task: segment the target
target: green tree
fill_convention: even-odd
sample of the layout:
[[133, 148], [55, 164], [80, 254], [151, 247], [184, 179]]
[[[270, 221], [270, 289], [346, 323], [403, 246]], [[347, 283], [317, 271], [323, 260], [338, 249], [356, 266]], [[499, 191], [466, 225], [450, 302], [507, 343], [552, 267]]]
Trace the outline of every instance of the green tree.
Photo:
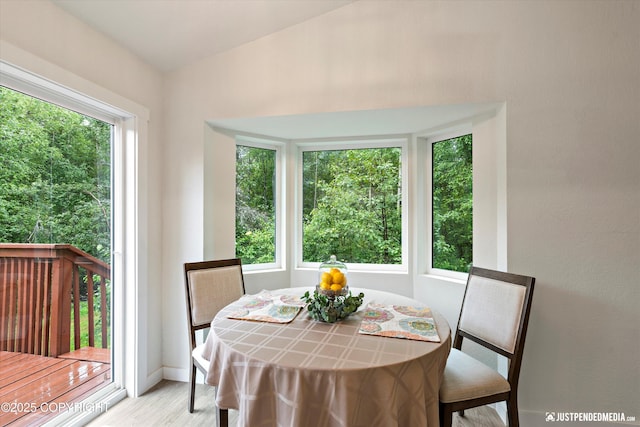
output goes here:
[[240, 257], [245, 264], [268, 263], [275, 261], [275, 208], [276, 150], [237, 145], [236, 152], [236, 256]]
[[378, 149], [365, 149], [310, 151], [303, 153], [303, 261], [325, 261], [332, 254], [344, 261], [354, 263], [397, 264], [401, 262], [401, 209], [400, 148], [382, 148]]
[[472, 261], [472, 212], [473, 208], [472, 185], [472, 134], [432, 144], [433, 158], [433, 254], [432, 267], [461, 272], [467, 272]]
[[15, 243], [66, 243], [71, 244], [106, 262], [110, 262], [110, 213], [111, 209], [110, 184], [110, 145], [111, 125], [0, 86], [0, 196], [0, 241]]

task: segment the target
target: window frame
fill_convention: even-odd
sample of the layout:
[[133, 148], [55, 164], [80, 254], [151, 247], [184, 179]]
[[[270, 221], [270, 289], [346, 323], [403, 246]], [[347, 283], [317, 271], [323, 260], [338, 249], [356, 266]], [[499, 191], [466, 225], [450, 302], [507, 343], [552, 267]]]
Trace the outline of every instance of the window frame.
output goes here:
[[295, 265], [297, 269], [318, 269], [320, 264], [327, 260], [319, 260], [315, 262], [303, 262], [303, 217], [302, 213], [303, 205], [303, 165], [303, 152], [316, 151], [345, 150], [353, 149], [400, 148], [401, 174], [401, 218], [401, 264], [393, 264], [345, 263], [350, 271], [407, 273], [409, 268], [409, 206], [411, 202], [409, 195], [409, 148], [410, 136], [402, 135], [400, 136], [387, 136], [379, 138], [370, 138], [364, 137], [352, 139], [344, 138], [336, 140], [295, 141], [295, 164], [296, 168], [295, 193], [295, 235], [293, 243], [295, 250]]
[[[424, 254], [420, 257], [425, 260], [426, 267], [425, 271], [427, 275], [463, 281], [467, 279], [468, 273], [464, 272], [460, 272], [433, 267], [433, 245], [434, 241], [433, 226], [433, 144], [455, 138], [471, 134], [473, 139], [473, 131], [472, 126], [468, 125], [455, 129], [432, 135], [422, 137], [425, 147], [423, 154], [425, 165], [424, 181], [425, 199], [425, 214], [423, 217], [426, 224], [425, 230], [427, 243], [424, 248]], [[475, 199], [472, 191], [473, 206], [475, 210]], [[472, 169], [474, 161], [472, 159]]]
[[[235, 138], [236, 151], [238, 145], [275, 151], [275, 182], [274, 186], [275, 192], [275, 199], [274, 203], [275, 211], [275, 230], [274, 234], [275, 242], [275, 261], [271, 263], [245, 264], [243, 261], [243, 270], [249, 272], [257, 271], [276, 270], [283, 269], [285, 264], [283, 255], [285, 251], [286, 243], [286, 232], [283, 225], [286, 211], [286, 192], [284, 188], [286, 181], [285, 176], [285, 144], [281, 142], [238, 134]], [[234, 218], [234, 237], [235, 235], [235, 216]], [[235, 238], [234, 240], [234, 252], [235, 250]], [[237, 175], [233, 178], [236, 179]]]

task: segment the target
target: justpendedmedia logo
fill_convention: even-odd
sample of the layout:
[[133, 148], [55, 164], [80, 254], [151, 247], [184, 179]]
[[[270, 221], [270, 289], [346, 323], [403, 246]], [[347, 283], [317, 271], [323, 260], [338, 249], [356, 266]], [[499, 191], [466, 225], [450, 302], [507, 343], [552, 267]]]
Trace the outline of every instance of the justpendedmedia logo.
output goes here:
[[548, 422], [636, 422], [636, 416], [627, 416], [622, 412], [545, 412], [545, 421]]

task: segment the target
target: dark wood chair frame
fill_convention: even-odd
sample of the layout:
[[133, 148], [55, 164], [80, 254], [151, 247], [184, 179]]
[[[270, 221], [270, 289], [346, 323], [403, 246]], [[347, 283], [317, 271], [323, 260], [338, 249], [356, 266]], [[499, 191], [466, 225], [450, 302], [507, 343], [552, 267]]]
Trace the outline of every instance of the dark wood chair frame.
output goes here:
[[440, 402], [440, 427], [450, 427], [452, 423], [452, 416], [454, 412], [460, 412], [460, 416], [464, 416], [464, 410], [506, 400], [507, 406], [508, 427], [519, 427], [519, 422], [517, 400], [517, 391], [520, 371], [534, 288], [536, 278], [475, 267], [471, 267], [469, 274], [469, 281], [473, 275], [493, 279], [527, 287], [526, 291], [513, 354], [510, 353], [467, 332], [460, 330], [459, 326], [463, 311], [468, 287], [468, 281], [458, 322], [458, 326], [453, 343], [453, 348], [461, 350], [463, 339], [468, 339], [505, 357], [509, 360], [507, 380], [510, 385], [510, 391], [498, 394], [475, 399], [448, 403]]
[[[209, 328], [212, 320], [206, 323], [198, 324], [193, 324], [191, 295], [189, 285], [189, 271], [235, 266], [242, 268], [241, 259], [237, 258], [218, 260], [184, 263], [187, 313], [188, 317], [190, 342], [192, 352], [197, 347], [196, 338], [196, 331]], [[192, 414], [194, 410], [195, 390], [197, 369], [206, 375], [207, 371], [206, 367], [200, 365], [194, 357], [190, 355], [191, 362], [190, 377], [190, 388], [188, 406], [188, 411]], [[224, 427], [228, 426], [228, 409], [218, 407], [216, 411], [216, 425], [220, 427]], [[241, 273], [242, 289], [242, 293], [245, 293], [244, 279]]]

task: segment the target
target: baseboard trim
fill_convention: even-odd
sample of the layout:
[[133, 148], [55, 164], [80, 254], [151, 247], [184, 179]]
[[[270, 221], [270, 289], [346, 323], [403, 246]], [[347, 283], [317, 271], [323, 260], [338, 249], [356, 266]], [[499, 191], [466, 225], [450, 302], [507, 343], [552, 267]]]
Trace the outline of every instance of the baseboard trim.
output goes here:
[[164, 368], [159, 368], [153, 372], [145, 378], [144, 384], [141, 384], [140, 389], [138, 396], [143, 394], [157, 384], [163, 379], [164, 372]]
[[[163, 379], [172, 381], [189, 382], [189, 369], [173, 368], [163, 367]], [[196, 384], [204, 384], [204, 377], [202, 373], [197, 370], [196, 379]]]
[[189, 379], [188, 369], [176, 368], [164, 367], [162, 370], [162, 375], [163, 379], [174, 381], [187, 382]]

